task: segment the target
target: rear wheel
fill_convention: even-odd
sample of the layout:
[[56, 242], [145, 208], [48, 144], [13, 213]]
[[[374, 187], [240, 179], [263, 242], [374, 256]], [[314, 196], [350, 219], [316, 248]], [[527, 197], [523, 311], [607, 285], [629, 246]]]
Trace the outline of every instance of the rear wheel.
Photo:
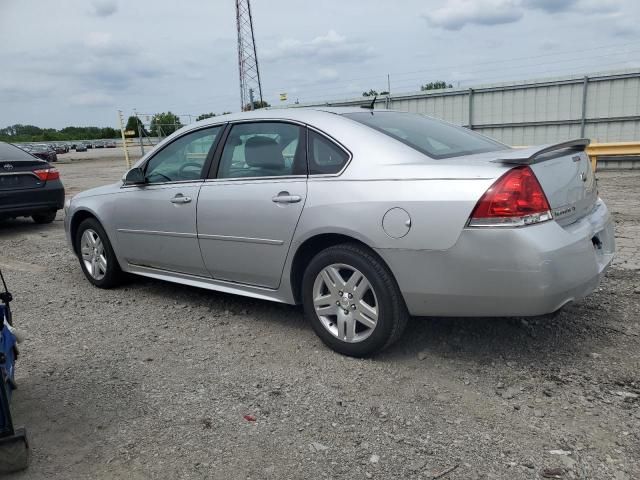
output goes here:
[[32, 215], [32, 217], [33, 221], [37, 224], [47, 224], [52, 222], [55, 220], [57, 211], [53, 210], [51, 211]]
[[77, 252], [81, 267], [87, 279], [94, 285], [100, 288], [111, 288], [121, 283], [122, 272], [120, 268], [116, 257], [105, 231], [97, 220], [93, 218], [87, 218], [80, 224], [76, 234], [76, 240]]
[[338, 352], [350, 356], [361, 357], [377, 353], [390, 345], [400, 337], [408, 321], [408, 313], [398, 287], [391, 273], [378, 257], [366, 248], [353, 244], [343, 244], [328, 248], [317, 254], [306, 269], [303, 280], [303, 301], [305, 313], [314, 330], [326, 345]]

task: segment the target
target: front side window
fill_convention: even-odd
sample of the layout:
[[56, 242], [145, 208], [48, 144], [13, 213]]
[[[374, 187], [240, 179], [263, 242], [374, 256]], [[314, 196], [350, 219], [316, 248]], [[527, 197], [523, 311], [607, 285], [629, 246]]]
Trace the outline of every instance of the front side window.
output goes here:
[[203, 166], [209, 153], [222, 129], [221, 125], [193, 132], [183, 136], [172, 142], [151, 158], [147, 165], [145, 172], [148, 183], [158, 183], [182, 181], [197, 180], [201, 178]]
[[341, 171], [349, 159], [349, 155], [342, 149], [325, 137], [309, 129], [308, 138], [308, 148], [309, 170], [309, 175], [328, 174], [335, 174]]
[[217, 178], [247, 178], [300, 175], [306, 175], [306, 163], [304, 143], [304, 129], [299, 126], [282, 122], [258, 122], [254, 123], [241, 123], [233, 126], [226, 140], [220, 161]]
[[418, 114], [395, 112], [378, 112], [372, 111], [344, 114], [349, 118], [368, 126], [397, 140], [435, 159], [440, 159], [503, 150], [509, 148], [504, 145], [467, 129], [451, 125], [433, 118]]

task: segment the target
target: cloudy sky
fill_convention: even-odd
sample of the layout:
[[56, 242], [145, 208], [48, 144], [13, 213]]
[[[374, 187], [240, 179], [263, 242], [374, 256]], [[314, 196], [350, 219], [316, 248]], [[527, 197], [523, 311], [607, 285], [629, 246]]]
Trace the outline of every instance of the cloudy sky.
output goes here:
[[[364, 89], [384, 90], [390, 73], [392, 94], [418, 90], [421, 83], [440, 79], [461, 86], [638, 67], [640, 62], [640, 0], [379, 0], [252, 0], [253, 16], [265, 100], [277, 106], [280, 92], [287, 92], [290, 101], [305, 102], [359, 96]], [[208, 112], [238, 111], [240, 107], [236, 47], [235, 4], [234, 0], [0, 0], [0, 127], [20, 122], [58, 128], [68, 125], [116, 126], [116, 111], [150, 113], [169, 110], [186, 116]]]

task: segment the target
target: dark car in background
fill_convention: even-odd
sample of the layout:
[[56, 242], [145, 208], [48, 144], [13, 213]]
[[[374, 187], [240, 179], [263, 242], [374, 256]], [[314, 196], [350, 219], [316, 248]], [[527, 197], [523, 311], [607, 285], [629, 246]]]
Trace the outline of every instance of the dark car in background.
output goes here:
[[63, 144], [53, 144], [52, 147], [54, 150], [56, 154], [63, 154], [68, 152], [69, 151], [68, 147]]
[[76, 152], [86, 152], [87, 150], [87, 146], [85, 143], [79, 142], [74, 147]]
[[101, 141], [96, 141], [98, 142], [94, 142], [94, 148], [103, 148], [105, 147], [105, 143]]
[[116, 142], [114, 141], [106, 141], [105, 144], [105, 148], [116, 148]]
[[34, 156], [42, 159], [49, 162], [57, 162], [57, 156], [56, 152], [47, 145], [41, 144], [37, 144], [33, 145], [28, 145], [28, 153]]
[[58, 170], [49, 163], [11, 144], [0, 142], [0, 219], [22, 217], [31, 217], [38, 224], [50, 223], [55, 219], [57, 211], [64, 207], [65, 193]]

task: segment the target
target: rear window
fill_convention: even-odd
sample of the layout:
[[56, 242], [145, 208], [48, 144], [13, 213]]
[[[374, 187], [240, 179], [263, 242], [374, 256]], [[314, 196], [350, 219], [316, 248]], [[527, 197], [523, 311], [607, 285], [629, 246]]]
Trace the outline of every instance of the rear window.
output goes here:
[[440, 159], [508, 149], [505, 145], [461, 127], [454, 126], [438, 120], [419, 114], [395, 112], [379, 112], [372, 111], [344, 114], [344, 116], [368, 126], [393, 138], [435, 159]]
[[7, 161], [34, 160], [33, 156], [29, 154], [21, 149], [11, 144], [0, 142], [0, 161]]

